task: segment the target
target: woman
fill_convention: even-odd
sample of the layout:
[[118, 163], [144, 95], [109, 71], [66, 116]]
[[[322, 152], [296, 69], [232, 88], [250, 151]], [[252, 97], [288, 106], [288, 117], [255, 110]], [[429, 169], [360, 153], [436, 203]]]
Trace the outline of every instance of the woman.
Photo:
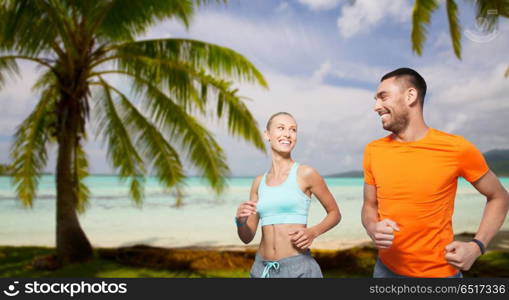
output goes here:
[[[279, 112], [270, 117], [264, 133], [265, 137], [270, 143], [272, 155], [272, 165], [269, 171], [262, 176], [256, 177], [251, 188], [250, 199], [239, 206], [236, 215], [237, 232], [241, 240], [246, 244], [252, 241], [256, 233], [259, 221], [261, 220], [262, 236], [261, 242], [250, 273], [250, 277], [323, 277], [319, 266], [311, 255], [309, 249], [314, 239], [339, 223], [341, 216], [336, 201], [328, 189], [323, 179], [315, 169], [305, 165], [300, 165], [292, 159], [291, 152], [296, 144], [297, 125], [293, 116], [285, 112]], [[315, 195], [327, 212], [326, 217], [317, 225], [307, 228], [307, 218], [311, 195]]]

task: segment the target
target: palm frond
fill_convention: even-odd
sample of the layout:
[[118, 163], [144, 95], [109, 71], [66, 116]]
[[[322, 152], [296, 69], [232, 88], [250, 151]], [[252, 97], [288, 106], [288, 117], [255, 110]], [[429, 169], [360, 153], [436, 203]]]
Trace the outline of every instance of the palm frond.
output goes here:
[[49, 87], [50, 86], [57, 84], [57, 79], [54, 73], [50, 70], [46, 70], [42, 75], [38, 77], [36, 81], [33, 85], [32, 88], [32, 92], [38, 92], [43, 90]]
[[143, 198], [143, 186], [145, 169], [143, 165], [143, 160], [132, 143], [130, 135], [117, 111], [116, 105], [111, 93], [110, 86], [101, 78], [99, 84], [103, 87], [102, 96], [98, 98], [94, 107], [94, 114], [96, 117], [98, 127], [97, 135], [101, 135], [103, 139], [103, 143], [107, 143], [107, 157], [112, 163], [114, 168], [119, 171], [119, 175], [121, 179], [130, 179], [130, 196], [137, 205], [141, 205]]
[[41, 52], [50, 50], [53, 43], [58, 40], [65, 42], [68, 35], [58, 35], [64, 30], [60, 23], [56, 22], [62, 16], [58, 13], [51, 14], [51, 9], [55, 9], [55, 3], [50, 4], [45, 1], [17, 0], [19, 1], [5, 1], [1, 7], [2, 23], [0, 35], [0, 50], [14, 50], [17, 54], [24, 55], [36, 55]]
[[21, 124], [16, 131], [10, 153], [12, 161], [12, 177], [13, 183], [16, 188], [16, 192], [23, 205], [31, 207], [36, 193], [39, 177], [47, 162], [47, 143], [50, 137], [52, 124], [55, 120], [54, 111], [54, 106], [56, 101], [57, 93], [52, 87], [50, 87], [41, 94], [40, 101], [32, 112]]
[[193, 1], [187, 0], [153, 0], [135, 1], [114, 0], [105, 3], [102, 9], [104, 13], [99, 17], [98, 32], [99, 36], [103, 36], [109, 40], [118, 41], [134, 40], [135, 36], [146, 31], [146, 29], [157, 21], [172, 17], [177, 19], [187, 27], [191, 16], [194, 12], [194, 5]]
[[[213, 101], [208, 98], [212, 98], [217, 104], [208, 106], [216, 108], [214, 115], [216, 115], [218, 119], [222, 119], [224, 114], [227, 118], [227, 124], [230, 134], [242, 137], [247, 141], [251, 142], [260, 150], [265, 151], [265, 146], [256, 121], [240, 96], [237, 95], [238, 89], [231, 89], [231, 82], [214, 78], [202, 71], [195, 70], [190, 66], [183, 63], [177, 64], [172, 62], [164, 63], [160, 62], [157, 68], [159, 73], [172, 74], [172, 82], [162, 86], [168, 89], [174, 103], [178, 104], [187, 112], [193, 112], [192, 108], [198, 108], [199, 112], [204, 113], [207, 103]], [[122, 74], [136, 79], [137, 84], [132, 85], [132, 86], [138, 97], [145, 98], [145, 84], [151, 85], [152, 79], [152, 73], [144, 75], [150, 79], [143, 79], [132, 74], [133, 70], [129, 69], [130, 71], [114, 70], [102, 72], [96, 74], [113, 73]], [[134, 63], [145, 59], [133, 59]]]
[[[154, 40], [145, 40], [121, 44], [117, 49], [118, 60], [120, 68], [124, 70], [129, 69], [133, 73], [137, 75], [147, 73], [142, 64], [133, 65], [132, 60], [138, 58], [150, 59], [151, 64], [144, 64], [153, 76], [153, 73], [161, 63], [170, 64], [177, 64], [184, 63], [197, 70], [205, 70], [213, 76], [217, 76], [224, 79], [241, 80], [258, 84], [263, 87], [268, 87], [267, 83], [262, 75], [250, 61], [240, 54], [230, 49], [209, 43], [187, 39], [158, 39]], [[163, 80], [167, 79], [164, 73], [159, 71], [157, 79]]]
[[126, 127], [135, 142], [134, 146], [155, 173], [159, 181], [165, 186], [169, 188], [174, 187], [177, 183], [181, 183], [185, 177], [182, 164], [180, 161], [178, 152], [174, 148], [167, 140], [153, 123], [144, 116], [140, 111], [128, 98], [125, 94], [108, 84], [109, 89], [119, 95], [119, 115]]
[[167, 89], [173, 95], [175, 100], [188, 111], [196, 110], [202, 113], [205, 113], [205, 107], [203, 102], [196, 90], [194, 74], [199, 72], [190, 67], [174, 61], [160, 60], [146, 57], [135, 56], [128, 60], [129, 62], [124, 65], [119, 71], [134, 78], [141, 78], [163, 89]]
[[423, 46], [426, 40], [426, 36], [427, 32], [425, 26], [430, 23], [431, 16], [434, 11], [438, 8], [438, 2], [435, 0], [415, 0], [413, 9], [412, 18], [412, 29], [411, 36], [412, 46], [412, 50], [419, 55], [422, 55]]
[[[226, 104], [228, 109], [228, 127], [231, 133], [245, 138], [263, 151], [265, 147], [255, 120], [245, 105], [236, 94], [232, 93], [227, 86], [227, 81], [214, 78], [214, 75], [210, 75], [200, 68], [200, 59], [211, 58], [205, 65], [216, 72], [215, 76], [235, 73], [235, 67], [227, 63], [233, 60], [237, 64], [238, 60], [246, 62], [245, 68], [240, 68], [238, 76], [242, 77], [240, 69], [250, 70], [246, 76], [251, 80], [259, 80], [260, 85], [267, 86], [262, 76], [258, 77], [258, 72], [249, 62], [232, 51], [224, 48], [199, 42], [184, 40], [158, 40], [147, 42], [131, 44], [135, 49], [130, 46], [123, 47], [119, 51], [119, 69], [132, 76], [144, 78], [161, 87], [168, 89], [174, 100], [186, 108], [191, 104], [202, 112], [206, 101], [209, 86], [218, 91], [217, 96], [218, 117], [221, 117], [223, 105]], [[182, 52], [182, 48], [194, 48]], [[211, 53], [205, 54], [209, 48]]]
[[11, 75], [15, 75], [19, 74], [18, 66], [16, 60], [26, 60], [38, 64], [38, 67], [45, 67], [53, 73], [56, 79], [60, 79], [61, 78], [60, 74], [56, 68], [48, 62], [48, 58], [32, 56], [28, 55], [7, 55], [5, 56], [0, 56], [0, 72], [1, 74], [2, 68], [7, 70]]
[[446, 5], [446, 9], [448, 17], [450, 35], [453, 47], [454, 52], [457, 58], [461, 60], [461, 29], [459, 24], [458, 15], [458, 9], [456, 4], [454, 0], [447, 0]]
[[135, 82], [139, 90], [144, 90], [144, 99], [142, 103], [148, 114], [154, 122], [166, 131], [172, 139], [177, 140], [181, 143], [182, 147], [188, 154], [188, 160], [201, 171], [202, 175], [207, 179], [216, 192], [220, 193], [225, 188], [225, 182], [224, 178], [229, 172], [224, 153], [220, 146], [216, 142], [212, 134], [197, 121], [193, 116], [189, 114], [178, 105], [168, 96], [156, 87], [146, 82]]
[[0, 89], [3, 88], [6, 81], [6, 77], [4, 76], [4, 72], [6, 73], [12, 77], [15, 75], [19, 75], [19, 68], [15, 58], [7, 57], [0, 57]]
[[265, 151], [265, 145], [259, 130], [257, 122], [245, 104], [241, 97], [237, 95], [238, 89], [234, 89], [231, 87], [232, 83], [223, 80], [219, 80], [211, 76], [201, 73], [201, 83], [205, 90], [209, 91], [216, 97], [216, 114], [218, 119], [222, 119], [224, 114], [227, 118], [227, 123], [228, 129], [231, 134], [243, 137], [246, 140], [251, 142], [260, 150]]

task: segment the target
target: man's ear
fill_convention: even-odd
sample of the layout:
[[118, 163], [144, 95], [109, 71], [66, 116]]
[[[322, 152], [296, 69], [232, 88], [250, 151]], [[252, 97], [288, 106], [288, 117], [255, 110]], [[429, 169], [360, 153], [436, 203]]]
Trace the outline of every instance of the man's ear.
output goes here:
[[270, 140], [267, 130], [264, 130], [264, 134], [265, 140], [269, 141]]
[[406, 101], [409, 106], [411, 106], [419, 104], [418, 95], [418, 93], [416, 89], [412, 87], [407, 90]]

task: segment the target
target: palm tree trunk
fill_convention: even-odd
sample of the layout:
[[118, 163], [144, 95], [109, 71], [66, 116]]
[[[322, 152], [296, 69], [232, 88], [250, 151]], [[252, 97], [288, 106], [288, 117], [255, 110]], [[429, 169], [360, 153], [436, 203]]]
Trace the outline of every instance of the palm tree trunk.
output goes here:
[[60, 107], [59, 118], [62, 118], [59, 122], [58, 144], [57, 173], [56, 179], [57, 191], [56, 234], [57, 256], [61, 264], [84, 261], [92, 257], [92, 247], [89, 241], [81, 227], [76, 212], [77, 195], [75, 189], [77, 184], [72, 173], [74, 160], [74, 148], [78, 138], [77, 134], [79, 118], [78, 109], [76, 101], [61, 101], [60, 104], [66, 107]]

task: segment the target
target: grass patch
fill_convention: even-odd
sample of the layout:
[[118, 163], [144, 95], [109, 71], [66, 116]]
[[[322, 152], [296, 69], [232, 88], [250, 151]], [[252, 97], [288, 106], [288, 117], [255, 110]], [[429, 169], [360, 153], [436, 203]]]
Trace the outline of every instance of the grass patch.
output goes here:
[[198, 278], [221, 277], [247, 277], [249, 272], [222, 270], [199, 271], [185, 270], [169, 270], [130, 266], [119, 263], [113, 260], [100, 258], [96, 251], [93, 259], [85, 263], [76, 264], [72, 264], [53, 271], [34, 269], [31, 264], [33, 259], [38, 256], [45, 255], [49, 255], [55, 252], [53, 248], [37, 247], [20, 247], [0, 246], [0, 277], [27, 277], [31, 278], [44, 277], [76, 277], [121, 278]]
[[[35, 257], [53, 254], [55, 248], [37, 247], [22, 247], [0, 246], [0, 277], [88, 277], [111, 278], [247, 278], [254, 256], [254, 251], [224, 251], [156, 248], [143, 246], [114, 249], [103, 248], [95, 250], [93, 259], [85, 263], [72, 264], [53, 271], [33, 269], [32, 262]], [[331, 250], [313, 251], [313, 255], [321, 266], [325, 278], [332, 278], [371, 277], [373, 268], [376, 258], [376, 249], [367, 247], [335, 251]], [[490, 251], [478, 259], [469, 272], [463, 272], [465, 277], [509, 277], [509, 253], [500, 251]]]
[[509, 252], [497, 251], [489, 251], [477, 259], [472, 268], [468, 271], [463, 273], [465, 277], [509, 277]]

